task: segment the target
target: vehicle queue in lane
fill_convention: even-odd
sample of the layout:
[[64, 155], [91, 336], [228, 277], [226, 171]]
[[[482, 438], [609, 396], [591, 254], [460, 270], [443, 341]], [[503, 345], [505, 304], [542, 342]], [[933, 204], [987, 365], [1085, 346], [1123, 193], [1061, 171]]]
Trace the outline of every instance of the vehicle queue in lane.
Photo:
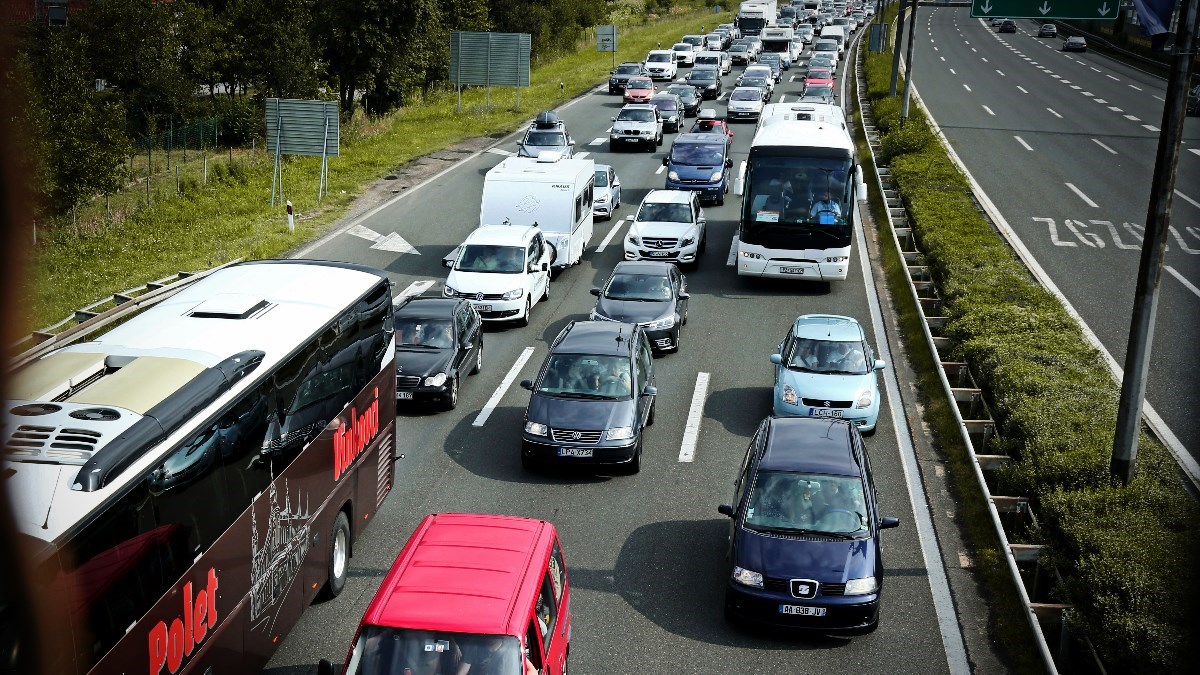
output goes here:
[[[874, 485], [871, 481], [865, 453], [854, 424], [819, 419], [820, 427], [808, 424], [821, 438], [828, 438], [832, 427], [840, 429], [846, 440], [845, 449], [833, 448], [831, 458], [815, 464], [796, 459], [794, 451], [817, 438], [791, 432], [787, 441], [766, 442], [768, 436], [778, 439], [784, 434], [760, 434], [747, 453], [746, 470], [750, 472], [737, 493], [747, 498], [733, 507], [739, 509], [734, 529], [762, 534], [787, 530], [844, 544], [868, 535], [872, 541], [873, 556], [844, 573], [867, 575], [835, 581], [783, 579], [785, 588], [774, 588], [772, 576], [764, 591], [763, 576], [736, 565], [730, 575], [730, 591], [758, 588], [755, 596], [768, 602], [757, 611], [746, 613], [744, 601], [730, 600], [726, 610], [733, 608], [744, 618], [827, 632], [866, 632], [874, 629], [877, 621], [877, 600], [883, 572], [879, 559], [878, 530], [897, 525], [897, 521], [880, 517], [864, 501], [873, 502]], [[633, 426], [603, 429], [603, 440], [628, 440], [641, 432], [639, 426], [650, 426], [654, 417], [653, 363], [651, 359], [650, 322], [603, 324], [614, 313], [604, 300], [622, 299], [631, 290], [613, 287], [618, 280], [629, 285], [661, 278], [666, 295], [634, 299], [639, 302], [669, 302], [678, 325], [686, 321], [686, 281], [673, 264], [621, 263], [602, 288], [594, 289], [599, 296], [592, 323], [570, 324], [556, 338], [536, 380], [521, 383], [533, 393], [526, 416], [526, 441], [534, 444], [547, 437], [558, 443], [542, 450], [559, 461], [590, 457], [579, 451], [563, 453], [563, 442], [554, 437], [553, 421], [575, 416], [564, 409], [550, 415], [534, 404], [540, 393], [559, 403], [585, 410], [595, 400], [636, 401]], [[655, 201], [653, 191], [641, 208], [653, 205], [686, 206], [692, 222], [700, 215], [699, 228], [689, 243], [697, 246], [696, 264], [705, 242], [701, 207], [685, 202]], [[533, 259], [529, 272], [544, 271], [544, 256], [525, 240], [537, 237], [523, 237], [522, 256], [513, 256], [512, 269], [496, 267], [490, 270], [505, 274], [518, 274], [519, 260]], [[822, 621], [829, 599], [813, 601], [819, 594], [823, 599], [834, 595], [847, 597], [833, 604], [845, 607], [854, 606], [852, 622], [841, 626]], [[604, 215], [611, 216], [619, 205], [619, 179], [607, 165], [597, 170], [603, 177], [610, 199], [608, 209], [596, 208]], [[768, 488], [765, 484], [771, 471], [788, 474], [809, 471], [801, 481], [777, 481]], [[464, 244], [453, 261], [452, 276], [460, 263], [468, 259], [468, 245]], [[528, 659], [534, 650], [539, 660], [549, 655], [529, 648], [536, 643], [531, 633], [523, 648]], [[771, 568], [787, 577], [797, 572], [786, 563], [780, 569], [773, 562]], [[436, 640], [424, 649], [441, 653], [450, 647]], [[448, 277], [447, 286], [453, 297], [471, 295], [458, 292]], [[716, 131], [733, 139], [723, 126], [711, 125], [706, 131]], [[626, 257], [641, 258], [641, 253], [626, 248]], [[694, 202], [695, 193], [663, 190], [655, 192], [691, 195]], [[654, 346], [670, 346], [672, 339], [669, 335]], [[772, 597], [786, 597], [792, 604], [778, 604]], [[652, 221], [660, 217], [638, 216], [638, 221]], [[646, 285], [644, 292], [652, 296], [658, 291]], [[855, 605], [859, 598], [867, 599], [866, 605]], [[521, 319], [528, 321], [527, 305]], [[780, 456], [791, 458], [779, 465]], [[673, 347], [679, 348], [677, 331]], [[660, 140], [662, 131], [656, 128], [655, 134]], [[622, 266], [635, 265], [622, 272]], [[840, 620], [844, 611], [835, 614]]]

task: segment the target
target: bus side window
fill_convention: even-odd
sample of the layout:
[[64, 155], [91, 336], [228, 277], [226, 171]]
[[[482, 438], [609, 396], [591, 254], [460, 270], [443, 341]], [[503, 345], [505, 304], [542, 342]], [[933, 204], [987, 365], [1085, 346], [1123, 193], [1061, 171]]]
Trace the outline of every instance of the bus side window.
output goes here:
[[181, 575], [190, 565], [195, 556], [205, 551], [231, 525], [236, 514], [231, 514], [222, 476], [219, 470], [222, 452], [219, 424], [214, 423], [194, 433], [152, 470], [147, 479], [159, 525], [177, 525], [186, 535], [190, 556], [178, 563], [183, 566], [174, 571], [174, 576]]

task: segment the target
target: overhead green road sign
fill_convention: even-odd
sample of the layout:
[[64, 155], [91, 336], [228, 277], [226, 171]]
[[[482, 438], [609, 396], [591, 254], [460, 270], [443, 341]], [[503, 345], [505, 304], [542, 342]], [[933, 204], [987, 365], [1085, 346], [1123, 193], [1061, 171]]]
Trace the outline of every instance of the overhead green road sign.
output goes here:
[[1115, 20], [1119, 12], [1120, 0], [972, 0], [970, 14], [974, 18], [1023, 18], [1046, 19]]

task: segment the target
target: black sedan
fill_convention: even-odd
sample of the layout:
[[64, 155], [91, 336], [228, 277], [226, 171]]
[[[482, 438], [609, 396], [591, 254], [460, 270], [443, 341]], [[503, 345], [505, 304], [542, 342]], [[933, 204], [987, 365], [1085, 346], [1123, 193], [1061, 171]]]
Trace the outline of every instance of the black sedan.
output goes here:
[[644, 428], [653, 423], [656, 389], [651, 349], [644, 331], [635, 324], [575, 321], [567, 325], [554, 340], [535, 380], [523, 380], [520, 386], [532, 392], [525, 415], [522, 437], [521, 460], [526, 469], [550, 463], [571, 466], [611, 466], [632, 474], [640, 471]]
[[696, 116], [699, 112], [702, 102], [701, 97], [695, 87], [684, 83], [679, 83], [667, 86], [666, 93], [677, 94], [684, 105], [684, 116]]
[[641, 324], [654, 350], [679, 350], [679, 329], [687, 322], [688, 298], [686, 278], [673, 263], [652, 261], [625, 261], [618, 263], [611, 275], [602, 287], [590, 290], [599, 299], [591, 313], [592, 320]]
[[1070, 51], [1087, 52], [1087, 44], [1085, 38], [1081, 36], [1074, 36], [1066, 38], [1061, 48], [1061, 51]]
[[483, 336], [480, 317], [470, 302], [463, 299], [446, 299], [438, 297], [416, 297], [409, 300], [395, 312], [397, 401], [435, 401], [447, 410], [456, 408], [461, 377], [465, 374], [477, 374], [482, 367], [483, 351]]
[[729, 619], [825, 634], [855, 635], [873, 632], [877, 628], [884, 575], [880, 531], [899, 525], [899, 520], [878, 514], [877, 493], [866, 451], [856, 427], [848, 421], [818, 418], [768, 418], [761, 423], [747, 451], [736, 479], [732, 503], [719, 506], [718, 511], [731, 519], [725, 588], [725, 614]]
[[684, 123], [685, 107], [681, 97], [668, 91], [658, 93], [651, 97], [649, 104], [657, 108], [663, 122], [664, 131], [678, 132]]
[[722, 81], [716, 68], [694, 68], [689, 74], [686, 79], [686, 84], [693, 86], [699, 91], [703, 99], [714, 99], [718, 98], [723, 88]]

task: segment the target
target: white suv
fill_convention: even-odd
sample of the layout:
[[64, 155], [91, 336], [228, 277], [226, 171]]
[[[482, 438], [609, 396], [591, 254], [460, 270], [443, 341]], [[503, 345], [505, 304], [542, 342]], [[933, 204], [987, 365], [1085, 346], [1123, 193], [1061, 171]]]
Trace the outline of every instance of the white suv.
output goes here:
[[445, 283], [442, 296], [468, 299], [484, 320], [499, 321], [515, 320], [522, 326], [528, 325], [531, 307], [539, 301], [548, 299], [550, 279], [550, 248], [545, 242], [541, 232], [536, 226], [487, 225], [475, 229], [464, 243], [443, 260], [443, 265], [451, 269]]
[[641, 145], [652, 152], [663, 143], [663, 120], [657, 108], [649, 104], [628, 104], [623, 107], [618, 116], [611, 118], [613, 123], [611, 128], [609, 142], [610, 151], [616, 152], [624, 146]]
[[699, 202], [699, 192], [692, 191], [659, 189], [650, 191], [641, 204], [624, 242], [624, 256], [626, 260], [659, 260], [694, 266], [698, 265], [700, 256], [706, 247], [706, 218]]
[[675, 78], [678, 73], [678, 68], [675, 62], [675, 52], [671, 50], [651, 50], [648, 54], [645, 67], [652, 79], [659, 80], [670, 80]]

